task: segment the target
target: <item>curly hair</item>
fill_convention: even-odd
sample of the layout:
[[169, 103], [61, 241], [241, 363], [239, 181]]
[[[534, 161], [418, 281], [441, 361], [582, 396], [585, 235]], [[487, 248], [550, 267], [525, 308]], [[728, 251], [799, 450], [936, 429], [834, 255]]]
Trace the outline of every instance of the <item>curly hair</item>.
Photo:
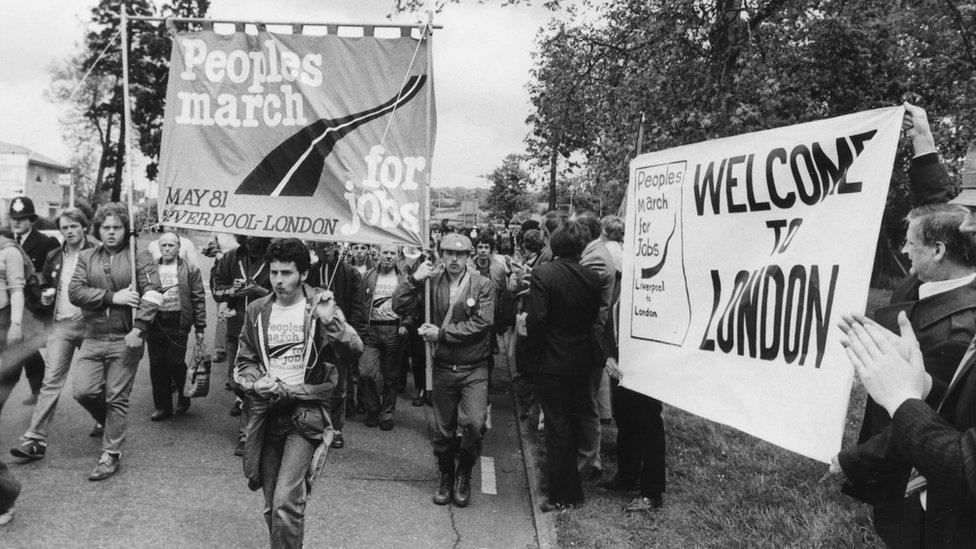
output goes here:
[[265, 253], [265, 257], [269, 264], [273, 262], [288, 263], [293, 261], [299, 274], [303, 273], [307, 273], [310, 267], [310, 255], [308, 249], [300, 239], [294, 238], [284, 238], [286, 239], [275, 240], [268, 246]]
[[95, 213], [92, 221], [93, 231], [95, 236], [99, 238], [101, 226], [109, 216], [116, 217], [124, 227], [126, 240], [130, 235], [130, 220], [126, 206], [121, 203], [115, 202], [100, 205]]

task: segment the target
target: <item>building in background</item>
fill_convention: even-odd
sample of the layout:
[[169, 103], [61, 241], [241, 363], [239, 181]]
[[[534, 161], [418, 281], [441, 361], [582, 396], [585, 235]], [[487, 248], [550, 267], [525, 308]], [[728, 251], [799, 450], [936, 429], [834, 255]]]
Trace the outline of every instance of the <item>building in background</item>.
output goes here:
[[3, 223], [7, 224], [5, 217], [12, 199], [18, 196], [27, 196], [33, 201], [38, 215], [49, 219], [57, 216], [68, 199], [68, 188], [59, 184], [59, 176], [70, 175], [71, 170], [69, 166], [37, 153], [27, 148], [0, 141], [0, 215], [4, 216]]

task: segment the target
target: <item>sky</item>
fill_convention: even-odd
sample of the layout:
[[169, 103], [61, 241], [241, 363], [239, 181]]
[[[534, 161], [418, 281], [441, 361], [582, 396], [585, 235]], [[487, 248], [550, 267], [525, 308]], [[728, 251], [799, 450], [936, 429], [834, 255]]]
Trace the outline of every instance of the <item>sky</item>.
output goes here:
[[[434, 34], [434, 67], [438, 125], [432, 172], [433, 186], [487, 186], [483, 176], [499, 165], [507, 154], [524, 152], [530, 103], [526, 88], [532, 63], [531, 56], [537, 31], [551, 19], [551, 13], [538, 6], [501, 6], [498, 0], [480, 4], [472, 0], [463, 0], [461, 4], [451, 4], [435, 17], [435, 23], [445, 27]], [[50, 81], [48, 67], [56, 60], [66, 58], [79, 49], [93, 1], [47, 0], [38, 3], [3, 0], [3, 15], [0, 19], [0, 110], [0, 140], [24, 146], [44, 155], [67, 163], [71, 154], [61, 139], [59, 124], [61, 109], [43, 98]], [[269, 21], [383, 22], [392, 11], [393, 0], [212, 0], [209, 17]], [[393, 22], [414, 23], [418, 17], [413, 14], [394, 15]]]

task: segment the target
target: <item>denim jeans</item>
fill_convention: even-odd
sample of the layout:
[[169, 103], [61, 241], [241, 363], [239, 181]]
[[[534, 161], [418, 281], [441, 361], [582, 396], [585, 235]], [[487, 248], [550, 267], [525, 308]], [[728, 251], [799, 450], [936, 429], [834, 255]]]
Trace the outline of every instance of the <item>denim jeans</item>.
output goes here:
[[181, 395], [185, 381], [187, 366], [185, 361], [188, 332], [181, 330], [178, 310], [175, 315], [159, 313], [147, 332], [146, 340], [149, 358], [150, 375], [154, 407], [158, 410], [169, 411], [173, 410], [172, 388], [175, 383]]
[[460, 450], [476, 457], [481, 453], [483, 436], [486, 430], [488, 369], [484, 362], [479, 365], [450, 366], [435, 364], [433, 370], [433, 389], [431, 395], [435, 425], [432, 442], [434, 454], [438, 456], [451, 451], [456, 445], [456, 436], [461, 435]]
[[61, 392], [64, 387], [74, 354], [83, 341], [85, 327], [83, 319], [80, 314], [76, 317], [58, 321], [53, 324], [46, 346], [45, 371], [42, 384], [29, 426], [23, 437], [42, 441], [46, 439], [48, 428], [53, 417]]
[[125, 440], [126, 418], [129, 406], [129, 397], [138, 366], [144, 351], [144, 346], [128, 347], [123, 339], [106, 340], [90, 338], [85, 338], [81, 346], [76, 366], [73, 387], [73, 396], [98, 422], [104, 424], [104, 433], [102, 443], [102, 451], [120, 455]]
[[397, 323], [378, 325], [370, 324], [368, 341], [360, 361], [361, 374], [365, 381], [365, 391], [364, 398], [367, 412], [378, 413], [380, 421], [392, 418], [397, 398], [397, 385], [399, 380], [403, 342]]
[[264, 516], [270, 533], [270, 547], [274, 549], [300, 548], [303, 544], [305, 509], [308, 493], [306, 478], [317, 442], [300, 435], [291, 420], [291, 407], [269, 413], [261, 454], [260, 472], [265, 501]]
[[339, 359], [336, 363], [336, 368], [338, 376], [337, 383], [330, 396], [327, 405], [329, 415], [332, 421], [333, 428], [337, 431], [341, 431], [343, 429], [346, 412], [346, 395], [348, 383], [348, 372], [349, 368], [344, 360]]

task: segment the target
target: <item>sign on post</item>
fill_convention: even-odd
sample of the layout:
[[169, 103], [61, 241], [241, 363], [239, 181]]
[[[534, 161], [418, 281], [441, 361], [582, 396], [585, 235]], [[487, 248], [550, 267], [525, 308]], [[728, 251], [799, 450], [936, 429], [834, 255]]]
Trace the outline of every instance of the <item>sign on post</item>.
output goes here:
[[826, 463], [840, 449], [853, 374], [840, 345], [836, 323], [840, 313], [865, 309], [876, 244], [904, 110], [896, 107], [710, 141], [642, 155], [632, 161], [627, 207], [624, 263], [620, 309], [620, 354], [625, 386], [701, 416], [734, 427], [788, 449]]
[[430, 85], [426, 51], [429, 43], [409, 37], [389, 38], [273, 34], [262, 30], [255, 35], [242, 33], [221, 36], [211, 31], [183, 33], [174, 37], [160, 160], [160, 222], [177, 227], [260, 236], [375, 243], [396, 242], [422, 246], [421, 222], [428, 206], [422, 199], [427, 169], [426, 129], [427, 99], [424, 87]]

